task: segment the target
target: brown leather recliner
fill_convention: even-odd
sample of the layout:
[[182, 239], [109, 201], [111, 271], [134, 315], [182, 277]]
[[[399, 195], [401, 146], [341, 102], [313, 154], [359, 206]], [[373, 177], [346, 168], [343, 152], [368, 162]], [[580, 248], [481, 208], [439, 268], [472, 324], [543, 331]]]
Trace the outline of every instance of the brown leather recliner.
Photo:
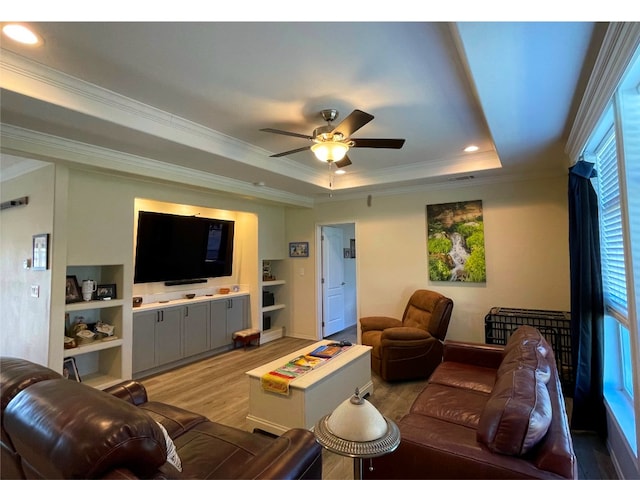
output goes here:
[[65, 478], [156, 479], [180, 478], [199, 479], [322, 479], [322, 449], [311, 432], [301, 428], [293, 428], [276, 437], [246, 431], [211, 421], [199, 414], [173, 405], [149, 400], [144, 386], [139, 382], [125, 381], [102, 392], [85, 384], [66, 379], [54, 371], [24, 359], [0, 357], [1, 416], [2, 430], [0, 476], [3, 480], [30, 478], [61, 479]]
[[443, 354], [443, 344], [448, 328], [453, 306], [452, 300], [435, 291], [421, 289], [414, 292], [408, 302], [401, 320], [395, 318], [380, 316], [374, 316], [361, 318], [362, 343], [373, 347], [371, 355], [372, 370], [386, 381], [393, 381], [428, 378], [436, 367], [441, 363]]

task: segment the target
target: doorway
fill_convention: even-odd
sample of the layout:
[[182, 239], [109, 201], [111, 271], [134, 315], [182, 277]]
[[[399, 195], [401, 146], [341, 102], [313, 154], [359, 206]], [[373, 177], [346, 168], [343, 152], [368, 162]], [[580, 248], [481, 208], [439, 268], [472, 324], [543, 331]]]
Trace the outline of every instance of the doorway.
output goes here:
[[318, 260], [317, 298], [319, 326], [318, 331], [320, 338], [326, 338], [342, 331], [356, 327], [357, 323], [357, 294], [355, 240], [355, 223], [318, 225], [318, 243], [317, 250], [320, 254]]

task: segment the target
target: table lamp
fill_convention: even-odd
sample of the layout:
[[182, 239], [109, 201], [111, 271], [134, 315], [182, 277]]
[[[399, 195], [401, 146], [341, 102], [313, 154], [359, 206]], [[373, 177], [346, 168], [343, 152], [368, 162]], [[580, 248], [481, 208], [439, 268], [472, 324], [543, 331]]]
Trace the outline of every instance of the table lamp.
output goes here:
[[[317, 442], [328, 450], [337, 454], [354, 458], [354, 479], [361, 480], [363, 472], [363, 459], [378, 457], [394, 451], [400, 443], [400, 433], [396, 424], [391, 420], [385, 417], [368, 401], [360, 396], [357, 387], [354, 395], [340, 404], [333, 412], [321, 418], [315, 426], [314, 431]], [[373, 470], [372, 465], [369, 470]]]

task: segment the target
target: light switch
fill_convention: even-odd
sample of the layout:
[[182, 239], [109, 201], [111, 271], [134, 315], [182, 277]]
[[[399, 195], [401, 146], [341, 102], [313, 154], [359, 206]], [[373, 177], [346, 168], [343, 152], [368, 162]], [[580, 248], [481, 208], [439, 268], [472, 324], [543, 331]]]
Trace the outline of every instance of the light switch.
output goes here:
[[39, 298], [39, 285], [31, 285], [31, 297]]

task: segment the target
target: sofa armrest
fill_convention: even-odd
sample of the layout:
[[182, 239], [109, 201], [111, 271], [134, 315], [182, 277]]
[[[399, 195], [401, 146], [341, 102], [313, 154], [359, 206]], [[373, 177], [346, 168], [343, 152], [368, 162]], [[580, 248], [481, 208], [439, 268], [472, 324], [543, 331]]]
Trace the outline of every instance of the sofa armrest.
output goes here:
[[392, 327], [384, 330], [381, 337], [381, 341], [401, 341], [422, 340], [433, 339], [434, 337], [426, 331], [415, 327]]
[[364, 317], [360, 319], [361, 331], [364, 332], [372, 330], [384, 330], [388, 328], [398, 327], [402, 326], [401, 320], [394, 318], [382, 316], [372, 316], [370, 317]]
[[322, 479], [322, 447], [316, 442], [314, 434], [307, 429], [295, 428], [286, 432], [272, 442], [264, 451], [238, 472], [241, 478], [248, 479]]
[[444, 343], [444, 348], [443, 361], [447, 361], [471, 364], [477, 366], [497, 369], [499, 367], [503, 357], [503, 346], [485, 344], [470, 342], [459, 342], [447, 340]]
[[103, 391], [137, 406], [146, 403], [148, 399], [147, 393], [145, 387], [139, 382], [131, 380], [128, 380], [108, 388]]

